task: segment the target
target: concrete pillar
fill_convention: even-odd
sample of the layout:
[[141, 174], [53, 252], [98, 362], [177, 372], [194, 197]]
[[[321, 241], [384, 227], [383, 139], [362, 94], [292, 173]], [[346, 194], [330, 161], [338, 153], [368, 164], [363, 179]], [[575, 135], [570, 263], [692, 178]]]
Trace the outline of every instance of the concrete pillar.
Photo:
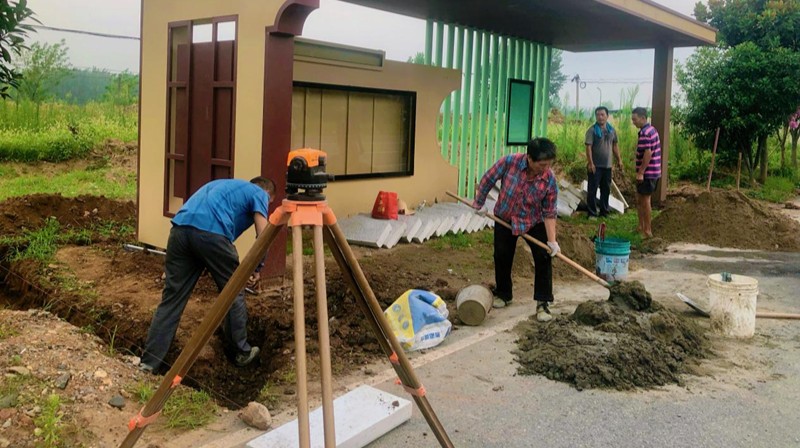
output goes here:
[[655, 47], [651, 124], [658, 130], [662, 147], [662, 177], [658, 188], [653, 196], [654, 203], [665, 201], [668, 188], [668, 180], [669, 174], [668, 170], [669, 152], [669, 140], [671, 112], [671, 93], [673, 73], [673, 47], [661, 44]]
[[[276, 16], [275, 25], [266, 28], [264, 82], [264, 109], [262, 135], [262, 160], [261, 173], [275, 182], [277, 191], [275, 200], [270, 207], [270, 211], [279, 206], [285, 195], [286, 163], [291, 143], [291, 124], [294, 50], [294, 36], [300, 35], [307, 16], [319, 6], [319, 0], [286, 0]], [[262, 277], [267, 278], [282, 277], [285, 272], [285, 260], [287, 238], [285, 228], [275, 239], [268, 253]]]

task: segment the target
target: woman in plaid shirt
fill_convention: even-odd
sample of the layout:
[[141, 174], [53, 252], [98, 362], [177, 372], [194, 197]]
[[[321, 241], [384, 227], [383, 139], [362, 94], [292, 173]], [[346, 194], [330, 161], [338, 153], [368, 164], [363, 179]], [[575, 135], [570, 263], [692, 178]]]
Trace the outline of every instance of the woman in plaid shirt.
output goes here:
[[518, 236], [527, 234], [547, 244], [551, 253], [528, 241], [535, 263], [534, 299], [537, 303], [537, 320], [545, 322], [552, 318], [548, 306], [554, 299], [552, 291], [552, 259], [560, 250], [556, 237], [557, 199], [558, 189], [556, 179], [551, 167], [556, 155], [556, 144], [545, 138], [537, 138], [529, 142], [526, 154], [514, 154], [506, 156], [497, 161], [483, 177], [477, 188], [473, 207], [486, 214], [484, 203], [488, 194], [497, 181], [501, 181], [500, 194], [493, 212], [495, 216], [509, 223], [512, 229], [499, 225], [494, 225], [494, 252], [496, 287], [493, 292], [495, 296], [493, 307], [500, 308], [510, 305], [513, 299], [511, 272]]

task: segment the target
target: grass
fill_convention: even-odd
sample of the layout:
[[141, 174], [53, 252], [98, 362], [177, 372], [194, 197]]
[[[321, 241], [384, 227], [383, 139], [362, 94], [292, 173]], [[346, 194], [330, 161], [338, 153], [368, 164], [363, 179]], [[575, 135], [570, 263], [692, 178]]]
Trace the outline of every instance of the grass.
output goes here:
[[17, 329], [5, 323], [0, 323], [0, 340], [1, 340], [18, 335], [19, 333]]
[[60, 236], [60, 225], [56, 219], [48, 218], [43, 228], [33, 231], [26, 232], [26, 238], [28, 242], [27, 247], [21, 250], [18, 248], [12, 249], [11, 261], [18, 261], [28, 259], [37, 261], [41, 263], [48, 263], [53, 257], [57, 249]]
[[455, 234], [449, 233], [439, 238], [433, 239], [430, 244], [433, 249], [438, 250], [465, 249], [469, 248], [473, 246], [473, 238], [468, 234], [463, 233]]
[[271, 381], [267, 381], [267, 382], [258, 393], [257, 401], [263, 404], [270, 409], [274, 409], [280, 402], [280, 398], [283, 394], [279, 389], [278, 385]]
[[121, 114], [119, 109], [113, 105], [104, 103], [92, 103], [82, 106], [54, 103], [43, 104], [37, 115], [35, 105], [28, 103], [15, 103], [11, 101], [1, 101], [0, 106], [0, 160], [19, 161], [45, 161], [58, 162], [82, 157], [109, 138], [125, 141], [137, 140], [137, 111], [135, 107], [127, 109]]
[[748, 191], [748, 195], [754, 198], [777, 203], [782, 203], [796, 196], [796, 184], [791, 178], [772, 176], [767, 178], [765, 184], [759, 188]]
[[60, 409], [62, 404], [60, 396], [56, 394], [51, 394], [46, 399], [42, 405], [42, 411], [40, 415], [36, 417], [34, 422], [36, 426], [34, 434], [42, 440], [37, 446], [48, 448], [55, 448], [61, 446], [61, 422], [64, 415]]
[[[637, 232], [638, 222], [638, 216], [635, 210], [630, 210], [623, 214], [612, 214], [605, 218], [606, 228], [606, 237], [618, 238], [630, 241], [633, 248], [638, 248], [642, 242], [642, 235]], [[560, 218], [567, 222], [574, 224], [580, 227], [587, 237], [592, 238], [596, 235], [598, 226], [600, 221], [589, 220], [587, 216], [581, 216], [566, 218]], [[653, 219], [658, 215], [659, 211], [653, 211]]]
[[[162, 415], [165, 419], [164, 425], [171, 429], [196, 429], [209, 423], [215, 418], [217, 407], [208, 393], [184, 387], [180, 387], [171, 394], [163, 408]], [[128, 390], [142, 405], [152, 398], [156, 390], [154, 384], [147, 382], [142, 382], [132, 385]]]
[[0, 168], [10, 175], [0, 175], [0, 201], [8, 198], [39, 193], [53, 194], [58, 193], [67, 197], [73, 197], [81, 195], [102, 195], [112, 199], [131, 200], [136, 197], [136, 173], [124, 171], [119, 168], [108, 167], [90, 170], [85, 169], [81, 170], [55, 173], [51, 175], [18, 173], [13, 167], [5, 166]]

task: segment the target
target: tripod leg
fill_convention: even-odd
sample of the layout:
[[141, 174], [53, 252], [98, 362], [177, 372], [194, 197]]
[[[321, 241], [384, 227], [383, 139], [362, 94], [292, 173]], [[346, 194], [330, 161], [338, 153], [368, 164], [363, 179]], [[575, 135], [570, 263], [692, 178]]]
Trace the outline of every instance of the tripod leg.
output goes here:
[[322, 226], [314, 226], [313, 243], [315, 258], [315, 284], [317, 305], [319, 347], [321, 363], [322, 402], [325, 443], [325, 448], [335, 448], [336, 444], [333, 399], [329, 327], [326, 285], [324, 251]]
[[376, 337], [384, 340], [381, 344], [392, 362], [393, 367], [397, 373], [402, 383], [411, 394], [434, 434], [442, 447], [453, 447], [452, 443], [424, 393], [424, 389], [416, 375], [399, 342], [391, 330], [380, 306], [359, 264], [338, 224], [334, 223], [328, 226], [329, 233], [329, 244], [334, 255], [357, 300], [363, 300], [368, 311], [366, 316], [372, 323], [373, 330], [377, 329]]
[[282, 225], [276, 226], [270, 223], [265, 229], [237, 268], [205, 317], [182, 351], [153, 396], [145, 405], [137, 416], [130, 421], [128, 434], [121, 444], [119, 448], [132, 448], [151, 420], [156, 418], [175, 387], [179, 384], [190, 368], [227, 313], [233, 301], [246, 284], [250, 276], [255, 270], [257, 265], [265, 256], [268, 249], [276, 237]]
[[299, 444], [300, 448], [310, 448], [310, 429], [308, 407], [307, 377], [305, 333], [305, 325], [303, 271], [303, 259], [302, 250], [303, 246], [301, 225], [291, 226], [292, 234], [293, 274], [295, 348], [298, 410], [298, 418]]

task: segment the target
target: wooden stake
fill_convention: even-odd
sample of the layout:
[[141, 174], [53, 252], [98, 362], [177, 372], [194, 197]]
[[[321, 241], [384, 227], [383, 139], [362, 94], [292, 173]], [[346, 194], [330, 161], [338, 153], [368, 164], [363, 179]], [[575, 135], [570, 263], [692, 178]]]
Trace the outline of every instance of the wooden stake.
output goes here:
[[713, 169], [714, 171], [715, 158], [720, 132], [719, 126], [716, 131], [715, 139], [712, 152], [712, 158], [710, 168], [707, 185], [707, 191], [710, 191], [712, 177]]
[[741, 171], [742, 157], [742, 153], [741, 150], [738, 154], [737, 174], [736, 181], [736, 186], [737, 192], [740, 191], [740, 181]]

